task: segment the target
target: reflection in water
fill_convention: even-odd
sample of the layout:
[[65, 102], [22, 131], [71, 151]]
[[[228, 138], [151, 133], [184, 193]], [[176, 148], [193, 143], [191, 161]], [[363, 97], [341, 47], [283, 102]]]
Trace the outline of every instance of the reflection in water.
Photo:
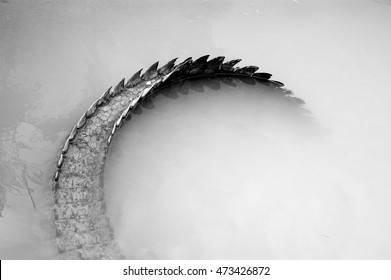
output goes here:
[[[190, 81], [167, 89], [145, 100], [131, 120], [117, 136], [107, 162], [105, 181], [112, 221], [124, 254], [129, 258], [189, 259], [206, 258], [259, 258], [276, 257], [278, 253], [271, 253], [267, 246], [268, 231], [282, 231], [280, 224], [270, 225], [269, 219], [276, 220], [272, 215], [275, 211], [272, 201], [279, 205], [284, 203], [290, 195], [296, 192], [311, 193], [311, 188], [301, 165], [299, 169], [295, 164], [309, 159], [307, 154], [300, 151], [305, 147], [315, 150], [316, 139], [321, 139], [324, 132], [303, 106], [303, 101], [293, 96], [287, 91], [248, 79], [223, 78], [210, 80]], [[324, 215], [323, 205], [320, 209], [315, 198], [312, 210]], [[276, 228], [264, 231], [268, 225]], [[297, 185], [302, 179], [303, 186]]]

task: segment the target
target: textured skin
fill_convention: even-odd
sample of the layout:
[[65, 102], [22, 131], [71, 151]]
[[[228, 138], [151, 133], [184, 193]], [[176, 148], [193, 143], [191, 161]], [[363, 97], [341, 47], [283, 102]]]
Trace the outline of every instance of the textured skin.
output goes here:
[[235, 76], [251, 78], [276, 87], [284, 86], [280, 82], [269, 80], [271, 75], [267, 73], [256, 73], [258, 66], [234, 67], [241, 60], [233, 60], [223, 63], [224, 57], [217, 57], [208, 61], [208, 55], [193, 61], [189, 58], [175, 66], [175, 58], [159, 69], [157, 62], [142, 74], [140, 69], [128, 81], [122, 80], [113, 88], [109, 88], [82, 116], [70, 133], [59, 156], [53, 182], [54, 205], [53, 210], [53, 216], [55, 231], [55, 247], [58, 253], [55, 258], [66, 259], [118, 259], [122, 258], [106, 213], [103, 185], [104, 163], [108, 148], [116, 131], [128, 115], [147, 94], [151, 94], [162, 88], [183, 80], [227, 76]]

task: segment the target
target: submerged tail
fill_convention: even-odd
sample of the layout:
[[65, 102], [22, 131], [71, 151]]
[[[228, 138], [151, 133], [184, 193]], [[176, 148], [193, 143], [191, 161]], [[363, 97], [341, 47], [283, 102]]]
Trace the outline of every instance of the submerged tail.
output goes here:
[[158, 69], [158, 62], [153, 64], [142, 74], [142, 69], [138, 71], [128, 80], [122, 79], [115, 87], [111, 87], [96, 100], [82, 116], [72, 130], [67, 138], [59, 156], [53, 181], [53, 216], [55, 232], [55, 246], [58, 252], [57, 258], [74, 259], [117, 259], [122, 257], [115, 241], [113, 232], [106, 211], [103, 187], [103, 179], [104, 163], [107, 151], [115, 133], [120, 127], [129, 114], [144, 97], [172, 84], [191, 79], [209, 78], [230, 76], [250, 78], [275, 87], [283, 87], [281, 82], [270, 80], [272, 74], [261, 72], [255, 72], [260, 68], [256, 66], [234, 67], [242, 60], [238, 59], [231, 60], [224, 63], [224, 57], [221, 56], [208, 60], [209, 56], [205, 55], [195, 60], [189, 58], [175, 65], [177, 59], [173, 59]]

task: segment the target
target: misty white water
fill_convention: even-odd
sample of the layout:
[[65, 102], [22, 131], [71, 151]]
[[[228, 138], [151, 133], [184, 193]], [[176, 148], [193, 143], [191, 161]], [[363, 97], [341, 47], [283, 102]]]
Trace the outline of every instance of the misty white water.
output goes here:
[[107, 196], [118, 240], [123, 251], [128, 258], [196, 259], [213, 258], [217, 259], [326, 258], [354, 258], [362, 256], [375, 248], [377, 254], [387, 256], [388, 252], [383, 243], [373, 244], [373, 234], [387, 234], [367, 217], [378, 214], [368, 188], [350, 171], [352, 160], [342, 149], [341, 145], [331, 132], [315, 121], [297, 101], [282, 96], [280, 91], [257, 85], [249, 85], [236, 80], [235, 88], [220, 83], [218, 90], [212, 89], [208, 82], [188, 82], [178, 90], [174, 87], [151, 99], [143, 109], [141, 115], [134, 115], [115, 141], [107, 162], [106, 183]]
[[[117, 235], [124, 253], [130, 258], [266, 258], [279, 257], [276, 247], [287, 246], [294, 238], [290, 236], [295, 230], [292, 220], [301, 221], [308, 232], [306, 221], [320, 223], [316, 233], [321, 242], [333, 229], [322, 219], [333, 220], [337, 213], [326, 208], [329, 203], [344, 209], [335, 187], [321, 170], [325, 165], [319, 155], [323, 156], [324, 143], [322, 136], [325, 132], [312, 119], [295, 98], [285, 97], [283, 91], [258, 84], [250, 85], [238, 80], [231, 82], [234, 88], [217, 80], [211, 85], [211, 81], [189, 82], [183, 85], [164, 90], [162, 94], [150, 100], [142, 110], [142, 115], [134, 115], [115, 141], [107, 162], [109, 167], [106, 172], [107, 196]], [[285, 237], [281, 241], [277, 234], [281, 234]]]
[[[391, 8], [388, 1], [133, 1], [88, 2], [15, 1], [0, 1], [0, 115], [1, 179], [0, 200], [5, 203], [0, 220], [0, 258], [46, 258], [45, 231], [41, 219], [46, 200], [42, 193], [48, 186], [57, 152], [68, 131], [90, 104], [109, 86], [158, 60], [164, 62], [178, 55], [181, 59], [209, 54], [244, 59], [242, 65], [254, 64], [271, 73], [304, 101], [311, 115], [304, 118], [290, 106], [276, 105], [269, 95], [256, 96], [257, 89], [241, 84], [235, 89], [222, 84], [218, 91], [204, 86], [204, 93], [190, 87], [188, 95], [179, 94], [177, 99], [162, 98], [153, 101], [155, 108], [144, 112], [125, 125], [116, 137], [106, 170], [106, 187], [113, 225], [124, 253], [132, 258], [390, 258], [391, 246], [390, 233], [391, 121], [390, 109], [391, 39], [389, 35]], [[35, 211], [30, 194], [35, 202]]]

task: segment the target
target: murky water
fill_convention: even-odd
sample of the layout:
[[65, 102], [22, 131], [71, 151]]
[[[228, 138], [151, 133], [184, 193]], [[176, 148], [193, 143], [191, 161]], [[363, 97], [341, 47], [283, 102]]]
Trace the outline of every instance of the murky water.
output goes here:
[[235, 88], [223, 83], [197, 82], [168, 90], [145, 106], [141, 114], [133, 117], [116, 137], [106, 168], [106, 187], [113, 225], [125, 255], [132, 258], [390, 258], [391, 247], [390, 200], [391, 164], [391, 118], [390, 109], [391, 39], [388, 35], [391, 21], [391, 7], [389, 1], [116, 1], [107, 2], [73, 1], [9, 1], [0, 1], [0, 214], [0, 258], [47, 258], [48, 252], [44, 223], [45, 191], [48, 187], [56, 155], [66, 134], [79, 117], [108, 86], [157, 60], [164, 62], [174, 57], [200, 56], [205, 54], [244, 58], [242, 65], [254, 64], [271, 73], [307, 103], [303, 106], [285, 100], [266, 88], [237, 81]]

